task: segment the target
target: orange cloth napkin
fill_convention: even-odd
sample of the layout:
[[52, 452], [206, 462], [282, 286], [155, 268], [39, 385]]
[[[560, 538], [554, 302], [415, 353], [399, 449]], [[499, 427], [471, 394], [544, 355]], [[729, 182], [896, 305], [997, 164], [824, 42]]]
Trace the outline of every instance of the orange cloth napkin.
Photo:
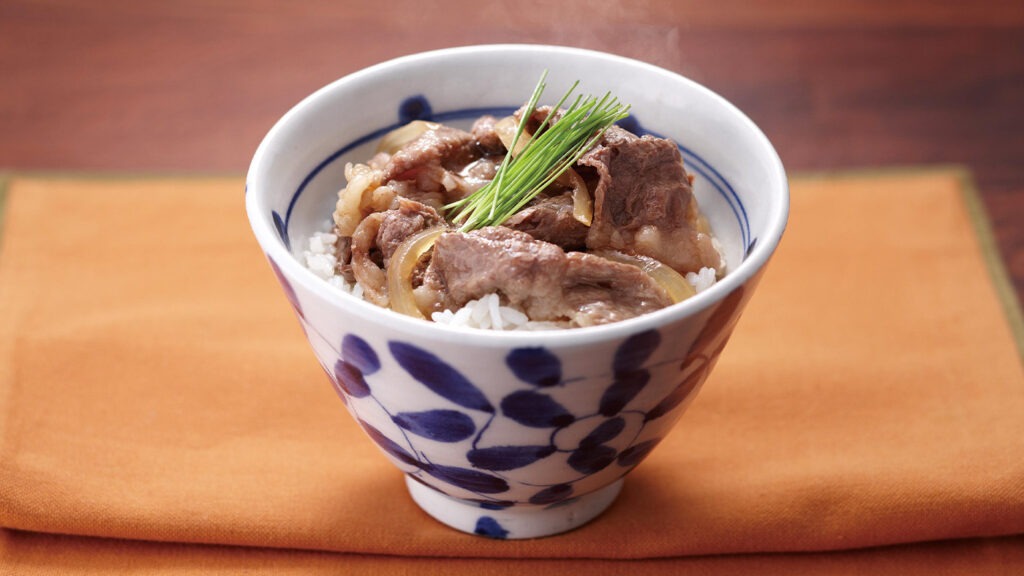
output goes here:
[[[493, 541], [457, 533], [428, 518], [408, 498], [401, 477], [351, 420], [318, 366], [247, 227], [240, 179], [136, 179], [14, 178], [9, 186], [0, 251], [0, 521], [0, 552], [30, 574], [69, 565], [104, 573], [147, 568], [218, 573], [258, 564], [287, 574], [297, 566], [374, 571], [415, 567], [440, 571], [520, 568], [543, 572], [598, 566], [673, 571], [682, 567], [723, 573], [829, 567], [904, 572], [910, 567], [997, 569], [1024, 562], [1024, 374], [1007, 313], [1001, 305], [966, 207], [962, 173], [942, 170], [795, 180], [790, 224], [779, 250], [715, 371], [679, 426], [627, 480], [618, 502], [595, 522], [568, 534], [534, 541]], [[836, 551], [950, 539], [972, 539], [948, 544], [917, 544], [870, 550]], [[161, 543], [250, 545], [260, 550]]]

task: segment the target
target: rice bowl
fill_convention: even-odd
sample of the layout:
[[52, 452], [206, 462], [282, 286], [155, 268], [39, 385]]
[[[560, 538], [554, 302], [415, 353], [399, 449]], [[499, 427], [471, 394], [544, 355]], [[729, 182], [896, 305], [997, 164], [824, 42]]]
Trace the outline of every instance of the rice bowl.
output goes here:
[[[255, 154], [246, 182], [246, 205], [253, 231], [317, 358], [350, 414], [404, 476], [411, 496], [429, 515], [458, 530], [496, 538], [529, 538], [559, 533], [593, 520], [615, 500], [625, 475], [648, 455], [682, 415], [710, 374], [782, 235], [788, 212], [788, 191], [783, 167], [767, 138], [739, 110], [714, 93], [670, 71], [616, 56], [571, 48], [514, 45], [469, 47], [419, 54], [387, 62], [342, 78], [299, 103], [272, 128]], [[564, 330], [507, 330], [530, 323], [488, 293], [425, 322], [366, 302], [357, 288], [333, 278], [337, 258], [325, 222], [346, 183], [345, 165], [370, 159], [380, 137], [414, 119], [440, 121], [466, 128], [480, 114], [509, 115], [523, 104], [508, 95], [533, 82], [541, 67], [550, 67], [552, 78], [578, 78], [593, 92], [612, 90], [630, 104], [634, 126], [672, 138], [696, 177], [692, 190], [721, 244], [728, 273], [713, 283], [694, 270], [700, 293], [679, 303], [619, 322]], [[502, 325], [499, 330], [466, 327]], [[450, 82], [456, 76], [473, 82]]]

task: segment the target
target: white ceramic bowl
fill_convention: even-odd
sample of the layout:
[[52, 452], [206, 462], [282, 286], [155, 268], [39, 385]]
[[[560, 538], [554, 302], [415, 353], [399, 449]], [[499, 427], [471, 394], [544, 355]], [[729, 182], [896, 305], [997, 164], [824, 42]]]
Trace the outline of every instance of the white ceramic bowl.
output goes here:
[[[259, 145], [246, 179], [246, 205], [251, 226], [323, 366], [353, 416], [406, 477], [411, 496], [428, 514], [457, 529], [492, 537], [525, 538], [556, 534], [590, 521], [614, 501], [624, 477], [670, 430], [711, 370], [784, 229], [788, 212], [788, 188], [783, 166], [765, 135], [740, 111], [713, 92], [677, 74], [637, 61], [592, 51], [551, 46], [499, 45], [449, 49], [399, 58], [351, 74], [310, 95], [283, 116]], [[380, 135], [412, 119], [431, 119], [467, 128], [482, 113], [506, 115], [527, 100], [543, 68], [550, 68], [544, 103], [550, 104], [577, 78], [584, 93], [612, 92], [633, 108], [625, 127], [672, 138], [680, 147], [701, 207], [724, 248], [730, 272], [713, 287], [679, 304], [632, 320], [596, 327], [550, 332], [498, 332], [452, 328], [400, 315], [342, 293], [306, 269], [297, 257], [306, 239], [329, 221], [347, 162], [368, 160]]]

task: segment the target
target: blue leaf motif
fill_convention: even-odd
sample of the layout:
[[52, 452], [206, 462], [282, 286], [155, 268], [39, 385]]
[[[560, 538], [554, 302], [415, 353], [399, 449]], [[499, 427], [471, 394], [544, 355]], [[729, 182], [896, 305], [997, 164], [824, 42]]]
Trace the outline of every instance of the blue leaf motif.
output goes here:
[[419, 436], [442, 442], [458, 442], [471, 436], [475, 431], [475, 425], [472, 419], [464, 413], [452, 410], [432, 410], [420, 412], [408, 412], [396, 414], [392, 418], [397, 425]]
[[416, 473], [408, 474], [407, 473], [407, 477], [431, 489], [436, 491], [438, 489], [427, 482], [423, 479]]
[[552, 454], [556, 450], [551, 446], [498, 446], [471, 450], [467, 454], [468, 461], [476, 468], [494, 471], [505, 471], [524, 467]]
[[286, 248], [290, 251], [291, 249], [289, 236], [287, 232], [287, 227], [284, 220], [276, 210], [271, 212], [274, 225], [280, 237]]
[[680, 405], [701, 381], [706, 374], [707, 366], [707, 362], [688, 376], [671, 392], [646, 414], [644, 420], [645, 423], [661, 417], [670, 412]]
[[432, 476], [441, 480], [470, 491], [482, 494], [493, 494], [507, 491], [509, 487], [504, 479], [488, 474], [474, 470], [448, 466], [434, 465], [425, 471]]
[[590, 447], [582, 447], [574, 451], [568, 459], [568, 464], [576, 470], [584, 474], [593, 474], [605, 468], [615, 460], [616, 454], [616, 450], [608, 446], [601, 445]]
[[347, 395], [335, 376], [325, 365], [321, 363], [321, 367], [330, 380], [337, 395], [345, 405], [348, 405], [348, 400]]
[[494, 519], [488, 516], [484, 516], [479, 518], [475, 527], [474, 533], [482, 536], [499, 539], [505, 539], [509, 533], [509, 531], [505, 529]]
[[409, 343], [390, 341], [389, 348], [399, 365], [415, 379], [429, 388], [434, 392], [452, 402], [464, 407], [493, 414], [494, 409], [480, 390], [456, 370], [433, 354]]
[[276, 262], [268, 256], [267, 257], [270, 266], [275, 276], [283, 290], [287, 299], [299, 317], [304, 319], [304, 313], [293, 288], [280, 269]]
[[480, 508], [490, 510], [502, 510], [514, 506], [516, 503], [512, 501], [504, 500], [498, 501], [494, 500], [472, 499], [468, 499], [471, 501], [477, 503]]
[[365, 381], [361, 372], [358, 368], [343, 360], [338, 360], [334, 367], [334, 376], [339, 385], [345, 392], [354, 397], [359, 398], [365, 397], [371, 394], [369, 387]]
[[547, 510], [556, 509], [560, 507], [568, 506], [574, 503], [579, 501], [581, 499], [580, 495], [575, 497], [571, 497], [548, 505], [543, 509]]
[[618, 465], [625, 467], [629, 467], [634, 466], [647, 456], [660, 441], [660, 439], [655, 439], [642, 442], [623, 451], [618, 457]]
[[625, 420], [620, 417], [615, 417], [604, 422], [597, 427], [580, 442], [580, 447], [591, 447], [606, 443], [619, 435], [625, 427]]
[[415, 95], [405, 99], [400, 105], [398, 110], [399, 120], [401, 124], [406, 124], [414, 120], [431, 120], [433, 116], [432, 108], [428, 100], [422, 95]]
[[570, 424], [575, 421], [575, 417], [561, 405], [545, 394], [532, 391], [517, 391], [503, 398], [501, 402], [501, 409], [504, 415], [525, 426], [540, 428], [562, 427]]
[[369, 344], [361, 338], [353, 334], [348, 334], [343, 338], [342, 345], [342, 356], [345, 360], [357, 368], [365, 375], [371, 375], [380, 369], [380, 362], [378, 356]]
[[535, 348], [520, 348], [512, 350], [506, 358], [506, 363], [518, 379], [543, 387], [552, 386], [558, 384], [562, 376], [560, 359], [545, 348], [537, 347]]
[[613, 369], [616, 373], [636, 370], [644, 364], [661, 342], [661, 334], [656, 330], [649, 330], [631, 336], [622, 343], [616, 352], [613, 364]]
[[420, 462], [403, 448], [387, 437], [381, 432], [363, 420], [358, 420], [363, 429], [380, 448], [403, 463], [421, 468], [429, 469], [429, 467]]
[[604, 416], [613, 416], [619, 413], [646, 385], [650, 378], [650, 373], [646, 370], [633, 371], [618, 373], [615, 382], [603, 393], [599, 406], [599, 412]]
[[529, 503], [541, 505], [551, 504], [565, 499], [569, 497], [573, 494], [574, 489], [571, 484], [558, 484], [547, 488], [537, 493], [529, 499]]

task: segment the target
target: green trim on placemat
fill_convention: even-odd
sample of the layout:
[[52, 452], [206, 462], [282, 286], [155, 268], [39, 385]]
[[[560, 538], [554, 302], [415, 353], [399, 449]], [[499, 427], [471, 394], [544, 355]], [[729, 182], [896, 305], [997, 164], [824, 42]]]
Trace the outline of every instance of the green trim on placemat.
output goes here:
[[14, 177], [13, 173], [6, 171], [0, 171], [0, 249], [3, 245], [3, 236], [5, 220], [5, 211], [7, 203], [8, 189]]
[[970, 171], [965, 169], [959, 171], [958, 176], [969, 216], [974, 226], [981, 250], [998, 298], [1002, 304], [1021, 358], [1024, 360], [1024, 313], [1021, 308], [1020, 301], [1012, 284], [997, 244], [990, 220], [979, 192]]

